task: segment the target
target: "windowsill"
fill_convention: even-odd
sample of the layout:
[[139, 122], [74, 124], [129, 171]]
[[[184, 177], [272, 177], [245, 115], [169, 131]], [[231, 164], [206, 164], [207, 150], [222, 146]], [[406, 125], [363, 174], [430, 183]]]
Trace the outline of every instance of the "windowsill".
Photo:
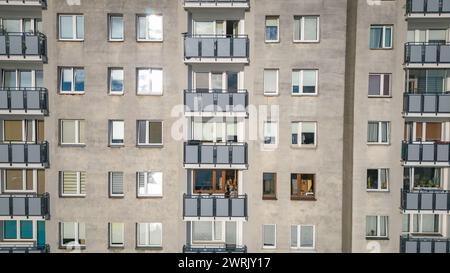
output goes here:
[[121, 195], [109, 195], [109, 198], [112, 199], [124, 199], [125, 195], [123, 194]]
[[136, 246], [136, 249], [139, 250], [156, 250], [160, 251], [164, 249], [163, 248], [162, 246]]
[[386, 241], [390, 240], [389, 237], [367, 237], [366, 235], [366, 240], [371, 241]]
[[60, 143], [60, 147], [65, 147], [70, 148], [68, 147], [77, 148], [81, 148], [86, 147], [86, 144], [64, 144]]
[[154, 40], [144, 39], [137, 39], [136, 42], [141, 43], [162, 43], [163, 41], [163, 39]]
[[390, 190], [375, 190], [367, 189], [367, 191], [366, 189], [367, 193], [390, 193]]
[[320, 43], [320, 40], [293, 40], [293, 43], [296, 44], [316, 44]]
[[301, 149], [314, 150], [318, 148], [318, 146], [316, 145], [313, 146], [309, 145], [303, 145], [291, 144], [291, 148], [294, 149]]
[[79, 249], [84, 250], [86, 249], [86, 245], [78, 245], [62, 246], [61, 245], [57, 248], [65, 250], [73, 250], [71, 251]]
[[370, 50], [378, 51], [381, 50], [393, 50], [393, 48], [370, 48]]
[[124, 96], [124, 92], [120, 93], [115, 93], [110, 91], [109, 93], [108, 91], [108, 95], [110, 96], [119, 97]]
[[277, 197], [264, 197], [264, 195], [262, 199], [265, 201], [277, 201], [278, 200]]
[[162, 144], [137, 144], [136, 147], [139, 148], [162, 148], [165, 146]]
[[391, 144], [389, 143], [367, 143], [368, 146], [391, 146]]
[[149, 97], [162, 97], [163, 95], [163, 91], [162, 93], [154, 94], [144, 94], [136, 92], [136, 96]]
[[75, 199], [79, 199], [86, 198], [86, 194], [80, 195], [66, 195], [60, 194], [60, 198]]
[[279, 44], [280, 42], [280, 40], [265, 40], [265, 43], [268, 44]]
[[392, 95], [387, 96], [383, 96], [379, 95], [381, 96], [373, 95], [368, 95], [368, 98], [374, 99], [378, 98], [379, 99], [392, 99]]
[[296, 248], [291, 247], [291, 251], [293, 252], [304, 253], [315, 253], [317, 251], [316, 248], [300, 248], [294, 247]]
[[313, 197], [303, 197], [291, 196], [291, 201], [313, 201], [311, 202], [317, 201], [316, 197], [315, 196]]
[[317, 97], [318, 95], [318, 93], [300, 93], [296, 94], [298, 93], [292, 93], [291, 91], [291, 95], [294, 97]]
[[59, 91], [59, 95], [70, 95], [79, 96], [84, 95], [87, 93], [84, 91], [79, 91], [69, 92]]
[[275, 250], [278, 248], [276, 246], [272, 247], [268, 247], [264, 246], [262, 248], [263, 251]]
[[272, 93], [274, 94], [271, 93], [267, 94], [269, 93], [264, 93], [264, 96], [267, 97], [278, 97], [281, 95], [278, 93]]
[[84, 39], [64, 39], [58, 38], [58, 42], [84, 42]]
[[109, 144], [108, 147], [113, 148], [124, 148], [125, 146], [125, 144]]
[[163, 196], [143, 196], [137, 195], [136, 197], [139, 199], [163, 199]]
[[125, 41], [125, 39], [108, 39], [108, 42], [115, 43], [120, 43]]

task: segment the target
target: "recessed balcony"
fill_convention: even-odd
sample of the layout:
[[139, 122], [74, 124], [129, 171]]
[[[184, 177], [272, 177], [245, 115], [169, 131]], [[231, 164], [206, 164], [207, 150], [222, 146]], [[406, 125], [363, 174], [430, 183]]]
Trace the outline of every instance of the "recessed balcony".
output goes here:
[[183, 248], [183, 253], [247, 253], [247, 246], [229, 245], [212, 245], [208, 246], [208, 245], [203, 246], [193, 245], [184, 245]]
[[0, 168], [45, 168], [49, 166], [49, 155], [48, 142], [41, 143], [0, 143]]
[[185, 8], [241, 8], [248, 9], [250, 6], [249, 0], [184, 0], [184, 4], [183, 4]]
[[450, 167], [450, 143], [446, 142], [439, 142], [415, 143], [403, 142], [402, 147], [402, 161], [404, 166], [437, 166]]
[[11, 218], [16, 217], [37, 218], [50, 219], [50, 198], [48, 193], [41, 195], [18, 195], [0, 196], [0, 217], [6, 217]]
[[442, 93], [438, 94], [428, 93], [418, 94], [404, 93], [404, 109], [403, 113], [405, 117], [450, 117], [450, 93]]
[[400, 252], [403, 253], [450, 253], [450, 239], [446, 238], [438, 237], [417, 237], [407, 235], [401, 236], [400, 241]]
[[184, 37], [184, 57], [185, 63], [248, 63], [249, 53], [249, 38], [245, 35], [196, 35], [186, 34]]
[[202, 218], [207, 218], [215, 220], [246, 220], [248, 217], [248, 206], [247, 204], [248, 200], [247, 195], [230, 196], [226, 197], [225, 195], [188, 195], [184, 194], [183, 211], [183, 216], [185, 221], [194, 221], [199, 220]]
[[28, 253], [32, 254], [45, 253], [49, 253], [50, 251], [50, 247], [47, 243], [47, 245], [40, 246], [36, 245], [31, 246], [23, 245], [0, 245], [0, 253], [6, 254], [9, 253], [24, 253], [24, 254]]
[[191, 141], [184, 144], [184, 167], [190, 169], [194, 169], [198, 168], [203, 169], [219, 168], [226, 169], [248, 169], [248, 145], [245, 143], [212, 143]]
[[236, 92], [227, 92], [224, 90], [210, 90], [206, 92], [203, 90], [184, 90], [184, 96], [185, 112], [186, 116], [200, 116], [211, 117], [215, 116], [246, 117], [248, 116], [247, 108], [248, 106], [248, 92], [245, 90], [240, 90]]
[[25, 61], [40, 61], [47, 62], [46, 41], [46, 36], [41, 33], [10, 32], [0, 32], [0, 60]]
[[406, 13], [407, 17], [412, 18], [446, 18], [450, 17], [450, 0], [407, 0], [406, 7]]
[[450, 213], [450, 191], [435, 189], [437, 190], [421, 190], [402, 190], [401, 199], [401, 208], [404, 212], [413, 213]]
[[405, 46], [405, 63], [407, 67], [416, 68], [414, 67], [425, 68], [437, 68], [450, 67], [450, 43], [407, 43]]
[[12, 88], [0, 87], [0, 114], [11, 114], [16, 115], [20, 114], [29, 115], [48, 115], [48, 93], [47, 89], [43, 88]]

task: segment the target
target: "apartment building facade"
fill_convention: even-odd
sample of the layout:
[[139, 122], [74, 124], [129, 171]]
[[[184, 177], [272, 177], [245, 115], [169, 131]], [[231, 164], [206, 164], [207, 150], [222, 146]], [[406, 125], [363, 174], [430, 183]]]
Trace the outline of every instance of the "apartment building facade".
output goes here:
[[2, 173], [0, 202], [0, 251], [103, 252], [179, 252], [192, 253], [215, 252], [235, 253], [254, 252], [449, 252], [448, 233], [448, 119], [446, 95], [448, 84], [449, 0], [350, 1], [344, 0], [200, 0], [166, 1], [80, 0], [19, 1], [0, 1], [1, 26], [0, 45], [2, 139], [0, 153]]

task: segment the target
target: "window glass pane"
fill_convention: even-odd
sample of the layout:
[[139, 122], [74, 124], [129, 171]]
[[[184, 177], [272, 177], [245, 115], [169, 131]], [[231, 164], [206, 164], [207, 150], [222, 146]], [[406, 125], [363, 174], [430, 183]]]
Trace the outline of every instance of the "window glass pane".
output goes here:
[[144, 223], [139, 223], [138, 226], [138, 245], [140, 246], [144, 246], [148, 244], [147, 239], [147, 234], [148, 230], [147, 228], [148, 224]]
[[378, 142], [378, 131], [379, 123], [377, 122], [369, 122], [368, 125], [368, 142], [370, 143], [374, 143]]
[[81, 144], [85, 143], [85, 122], [84, 120], [80, 120], [78, 121], [79, 127], [79, 133], [78, 131], [79, 139], [79, 143]]
[[292, 74], [292, 93], [297, 94], [301, 92], [300, 87], [300, 78], [301, 72], [299, 71], [293, 71]]
[[62, 223], [63, 234], [61, 235], [63, 236], [62, 241], [63, 245], [65, 245], [69, 243], [75, 242], [75, 224], [77, 223], [69, 222], [64, 222], [66, 223]]
[[163, 90], [163, 73], [162, 69], [152, 69], [151, 74], [152, 72], [151, 87], [151, 92], [154, 94], [162, 94]]
[[151, 246], [160, 246], [162, 241], [162, 225], [159, 223], [151, 223], [149, 228], [150, 242], [149, 242]]
[[19, 75], [20, 79], [19, 87], [29, 88], [32, 87], [32, 72], [30, 71], [19, 71]]
[[[212, 191], [213, 189], [213, 171], [211, 170], [195, 170], [194, 173], [194, 182], [195, 180], [194, 191], [197, 192], [204, 192]], [[219, 172], [221, 171], [216, 171]]]
[[381, 169], [380, 172], [380, 184], [382, 190], [387, 190], [388, 188], [389, 171], [388, 169]]
[[35, 73], [35, 87], [42, 88], [44, 87], [43, 80], [43, 71], [41, 70], [36, 70]]
[[213, 224], [212, 222], [206, 221], [193, 221], [192, 224], [192, 239], [194, 242], [211, 241], [213, 240], [212, 228]]
[[371, 170], [367, 170], [367, 189], [376, 190], [378, 189], [378, 170], [376, 169], [369, 169]]
[[298, 247], [298, 233], [297, 235], [298, 227], [296, 226], [291, 226], [291, 247], [294, 248]]
[[380, 219], [380, 234], [378, 234], [382, 237], [387, 237], [388, 235], [388, 217], [384, 216], [381, 216]]
[[147, 69], [139, 69], [138, 72], [138, 94], [149, 94], [151, 91], [151, 70]]
[[278, 123], [276, 122], [265, 122], [263, 127], [264, 133], [264, 144], [276, 144], [278, 133], [277, 134], [278, 128]]
[[222, 85], [223, 80], [223, 76], [222, 73], [212, 73], [211, 78], [211, 86], [213, 90], [217, 90], [221, 91], [223, 88], [223, 83]]
[[431, 233], [435, 232], [436, 228], [435, 215], [427, 215], [423, 214], [422, 216], [421, 214], [422, 220], [422, 232], [425, 233]]
[[378, 233], [377, 230], [377, 217], [375, 216], [367, 216], [366, 219], [366, 236], [371, 237], [376, 237]]
[[383, 143], [387, 143], [389, 141], [388, 137], [389, 139], [389, 123], [387, 122], [382, 122], [381, 125], [382, 141]]
[[195, 27], [194, 32], [197, 35], [210, 35], [215, 34], [214, 31], [214, 22], [204, 22], [196, 21], [194, 24]]
[[314, 145], [315, 143], [315, 139], [316, 123], [309, 122], [305, 122], [303, 123], [302, 124], [302, 144], [307, 145]]
[[111, 16], [110, 19], [110, 26], [111, 30], [110, 31], [111, 39], [123, 39], [124, 37], [124, 32], [123, 17], [121, 16]]
[[146, 127], [147, 122], [145, 121], [138, 121], [138, 143], [141, 144], [145, 144], [147, 141], [146, 137], [147, 125]]
[[310, 70], [307, 70], [303, 71], [303, 93], [315, 93], [316, 91], [316, 87], [317, 71]]
[[418, 38], [420, 43], [426, 42], [426, 31], [424, 30], [420, 30], [418, 31], [419, 33]]
[[200, 92], [207, 92], [209, 89], [209, 73], [197, 72], [195, 74], [195, 86], [197, 90], [195, 91]]
[[75, 69], [75, 91], [84, 91], [85, 77], [85, 73], [84, 69]]
[[263, 195], [266, 196], [274, 197], [276, 194], [276, 174], [274, 173], [264, 173], [263, 176]]
[[384, 75], [383, 94], [385, 96], [389, 96], [390, 94], [390, 74], [386, 74]]
[[75, 126], [76, 121], [74, 120], [64, 120], [61, 122], [62, 130], [62, 143], [72, 144], [76, 143], [76, 139]]
[[214, 222], [214, 240], [221, 240], [223, 236], [223, 233], [222, 222]]
[[147, 191], [150, 195], [157, 196], [162, 196], [162, 190], [163, 176], [162, 172], [150, 172], [146, 175], [148, 175], [147, 185], [148, 191]]
[[23, 32], [32, 32], [32, 28], [31, 19], [23, 19]]
[[415, 30], [408, 30], [407, 35], [407, 42], [410, 43], [414, 43], [415, 41]]
[[114, 245], [122, 245], [124, 242], [124, 224], [122, 223], [111, 223], [110, 228], [111, 226], [111, 244]]
[[383, 28], [381, 27], [372, 27], [370, 33], [370, 48], [373, 49], [382, 48], [383, 36]]
[[147, 27], [147, 20], [145, 16], [142, 16], [138, 17], [138, 38], [141, 39], [146, 39]]
[[6, 181], [5, 189], [9, 191], [13, 191], [17, 190], [18, 191], [23, 190], [24, 186], [23, 185], [24, 176], [23, 178], [23, 172], [24, 171], [20, 170], [8, 169], [10, 170], [5, 170], [5, 183]]
[[447, 30], [429, 30], [429, 42], [432, 43], [445, 43], [446, 41], [446, 36]]
[[237, 243], [237, 233], [236, 229], [237, 225], [237, 222], [231, 222], [227, 221], [225, 224], [226, 232], [225, 239], [225, 243], [228, 245], [236, 245]]
[[149, 143], [152, 144], [162, 144], [162, 122], [149, 122]]
[[65, 39], [73, 39], [73, 17], [71, 16], [62, 16], [64, 15], [60, 16], [60, 27], [59, 25], [60, 33], [60, 38]]
[[69, 68], [64, 68], [63, 70], [62, 68], [61, 79], [62, 82], [61, 87], [61, 91], [65, 91], [68, 92], [72, 91], [73, 72], [73, 69]]
[[392, 45], [392, 28], [390, 27], [386, 27], [385, 30], [385, 46], [386, 48], [390, 48]]
[[32, 239], [33, 237], [33, 221], [27, 220], [24, 220], [20, 221], [20, 238], [23, 239]]
[[84, 16], [76, 16], [76, 20], [77, 34], [76, 32], [77, 37], [75, 38], [80, 39], [84, 39]]
[[318, 40], [318, 33], [317, 24], [318, 18], [316, 17], [304, 17], [304, 35], [305, 35], [304, 39], [308, 41], [313, 41]]
[[266, 247], [275, 247], [276, 234], [275, 233], [275, 225], [264, 225], [263, 228], [263, 245]]
[[298, 139], [299, 123], [297, 122], [295, 122], [291, 124], [292, 138], [292, 143], [293, 145], [297, 145], [298, 143]]
[[17, 87], [16, 76], [16, 71], [4, 71], [4, 79], [3, 86], [8, 88], [9, 87]]
[[308, 248], [314, 247], [314, 230], [313, 226], [301, 226], [300, 233], [300, 247], [310, 247]]
[[111, 181], [111, 193], [114, 194], [122, 194], [124, 193], [123, 184], [123, 172], [112, 172], [110, 177]]
[[381, 86], [380, 81], [381, 83], [381, 76], [379, 75], [371, 74], [373, 75], [369, 75], [369, 95], [372, 96], [376, 96], [380, 95], [380, 90]]
[[438, 168], [414, 168], [414, 187], [419, 188], [439, 188], [441, 183], [441, 170]]
[[4, 229], [3, 233], [4, 239], [17, 239], [17, 221], [13, 220], [5, 220], [3, 223], [3, 229]]
[[269, 94], [276, 94], [278, 90], [278, 75], [277, 77], [278, 71], [276, 70], [264, 70], [264, 93]]
[[409, 225], [410, 221], [410, 215], [406, 214], [404, 214], [402, 218], [402, 232], [406, 232], [405, 233], [410, 231]]
[[301, 40], [301, 34], [302, 36], [301, 29], [301, 24], [302, 18], [300, 17], [294, 17], [294, 40], [297, 41]]
[[123, 69], [111, 69], [110, 72], [110, 80], [111, 80], [110, 84], [111, 92], [115, 92], [122, 93], [124, 85], [123, 84], [124, 78]]
[[149, 33], [148, 37], [152, 40], [161, 40], [163, 37], [163, 17], [160, 15], [151, 15], [147, 17], [148, 21], [149, 29]]

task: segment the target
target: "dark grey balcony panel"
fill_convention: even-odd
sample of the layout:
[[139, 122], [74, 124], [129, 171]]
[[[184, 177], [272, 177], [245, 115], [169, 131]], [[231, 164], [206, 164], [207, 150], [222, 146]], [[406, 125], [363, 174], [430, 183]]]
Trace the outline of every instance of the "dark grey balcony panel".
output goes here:
[[449, 253], [450, 247], [450, 240], [446, 238], [436, 237], [415, 237], [404, 235], [406, 236], [401, 236], [400, 241], [400, 252], [403, 253]]
[[41, 146], [38, 144], [32, 144], [28, 145], [28, 163], [40, 163], [42, 162], [41, 155], [41, 150], [40, 152]]
[[228, 217], [232, 216], [229, 211], [229, 200], [231, 199], [217, 199], [216, 202], [216, 213], [217, 217]]
[[11, 146], [12, 156], [12, 162], [17, 163], [25, 163], [25, 145], [13, 145]]
[[423, 97], [424, 103], [424, 107], [423, 109], [424, 113], [435, 113], [437, 108], [437, 100], [438, 100], [437, 96], [425, 96]]
[[200, 216], [203, 217], [213, 217], [214, 215], [213, 209], [214, 210], [213, 204], [214, 200], [213, 199], [205, 198], [200, 198]]
[[4, 254], [9, 253], [29, 253], [33, 254], [42, 253], [47, 253], [51, 250], [49, 245], [41, 246], [36, 246], [38, 245], [33, 246], [15, 245], [9, 245], [11, 246], [5, 245], [0, 245], [0, 253]]
[[408, 108], [409, 106], [408, 112], [415, 113], [420, 113], [422, 110], [421, 106], [422, 104], [422, 96], [420, 95], [414, 95], [410, 94], [408, 95], [409, 101], [409, 103]]
[[8, 156], [9, 152], [8, 149], [8, 145], [6, 144], [0, 144], [0, 163], [7, 163], [9, 162], [9, 158]]
[[214, 110], [214, 99], [213, 94], [207, 93], [202, 93], [200, 102], [201, 108], [199, 108], [203, 111], [213, 112]]
[[417, 193], [407, 193], [406, 198], [406, 210], [419, 210], [419, 194]]
[[230, 106], [230, 94], [224, 93], [218, 93], [217, 96], [217, 101], [218, 111], [223, 112], [229, 111], [230, 109], [229, 104]]
[[217, 57], [222, 58], [224, 58], [232, 56], [231, 53], [231, 43], [230, 39], [223, 38], [219, 38], [218, 40], [217, 38]]
[[201, 164], [214, 164], [214, 146], [212, 145], [202, 145], [201, 147], [200, 145], [201, 151]]
[[19, 164], [40, 164], [47, 165], [48, 163], [47, 153], [48, 149], [48, 143], [45, 143], [39, 144], [21, 144], [17, 143], [9, 144], [0, 144], [0, 163]]
[[436, 193], [435, 197], [436, 199], [435, 211], [436, 210], [450, 210], [449, 206], [448, 205], [448, 194], [446, 193]]
[[10, 215], [9, 206], [10, 208], [9, 198], [4, 198], [0, 197], [0, 216], [8, 216]]
[[232, 201], [232, 215], [235, 217], [245, 217], [245, 204], [246, 200], [244, 199], [231, 199]]
[[450, 203], [448, 203], [449, 193], [448, 191], [438, 190], [416, 190], [412, 191], [404, 190], [403, 189], [401, 197], [402, 210], [424, 211], [450, 211]]
[[408, 241], [406, 242], [405, 243], [405, 253], [417, 253], [418, 246], [418, 242], [414, 241]]
[[431, 193], [422, 193], [421, 196], [421, 210], [432, 210], [433, 208], [433, 194]]
[[450, 45], [441, 45], [440, 50], [440, 60], [438, 60], [442, 63], [450, 63]]
[[432, 242], [430, 241], [426, 241], [424, 242], [420, 242], [420, 253], [432, 253]]
[[422, 45], [409, 45], [409, 62], [412, 63], [422, 63]]
[[25, 54], [28, 55], [39, 55], [39, 37], [34, 35], [25, 35]]
[[424, 4], [425, 0], [412, 0], [411, 3], [411, 12], [415, 13], [424, 12]]
[[440, 0], [427, 0], [427, 12], [434, 13], [435, 13], [439, 12], [440, 2], [439, 4]]
[[435, 146], [433, 145], [423, 145], [422, 148], [422, 161], [427, 162], [434, 162], [435, 154]]
[[33, 110], [37, 110], [41, 109], [41, 93], [38, 91], [27, 91], [27, 109]]
[[23, 54], [22, 47], [23, 47], [22, 42], [22, 36], [16, 35], [10, 35], [9, 38], [9, 50], [10, 55], [21, 55]]
[[235, 164], [246, 164], [246, 147], [244, 146], [233, 146], [232, 149], [232, 163]]
[[39, 197], [32, 197], [28, 199], [29, 204], [28, 205], [28, 212], [30, 216], [41, 216], [42, 214], [42, 203], [43, 199]]
[[11, 108], [14, 109], [24, 109], [24, 91], [14, 91], [16, 92], [11, 92]]
[[0, 35], [0, 55], [6, 55], [6, 36], [2, 35]]
[[217, 164], [229, 164], [230, 160], [229, 157], [229, 153], [230, 149], [229, 146], [222, 146], [218, 145], [217, 148]]
[[186, 111], [191, 112], [199, 112], [199, 108], [198, 106], [199, 102], [199, 98], [198, 94], [194, 93], [190, 93], [188, 92], [186, 93], [185, 94], [185, 103]]
[[15, 197], [17, 198], [13, 198], [13, 208], [12, 212], [14, 216], [26, 216], [26, 207], [25, 209], [26, 198], [24, 197]]
[[198, 215], [197, 203], [197, 199], [186, 199], [185, 197], [184, 203], [185, 201], [184, 208], [185, 212], [185, 217], [197, 217]]
[[443, 241], [436, 241], [434, 246], [435, 250], [434, 248], [434, 253], [447, 253], [447, 242]]
[[234, 38], [233, 41], [233, 57], [243, 57], [241, 58], [247, 57], [247, 39], [245, 38]]
[[199, 40], [196, 38], [188, 37], [186, 38], [185, 39], [185, 51], [186, 57], [189, 57], [200, 56], [199, 47]]
[[450, 113], [450, 96], [448, 95], [440, 95], [439, 98], [439, 107], [438, 112], [441, 113]]
[[450, 13], [450, 0], [443, 0], [442, 9], [443, 12]]
[[215, 43], [214, 39], [204, 38], [200, 38], [201, 48], [201, 57], [206, 57], [206, 58], [215, 56]]
[[425, 47], [425, 63], [436, 63], [437, 61], [437, 55], [438, 45], [428, 45], [426, 46]]
[[233, 105], [234, 111], [239, 112], [244, 112], [246, 111], [247, 103], [247, 94], [245, 93], [234, 93], [233, 96]]
[[6, 92], [0, 92], [0, 109], [8, 109], [8, 93]]
[[185, 148], [185, 160], [186, 164], [199, 164], [198, 152], [198, 148], [200, 148], [196, 145], [186, 145]]
[[437, 162], [449, 162], [449, 152], [450, 146], [447, 144], [437, 144]]

